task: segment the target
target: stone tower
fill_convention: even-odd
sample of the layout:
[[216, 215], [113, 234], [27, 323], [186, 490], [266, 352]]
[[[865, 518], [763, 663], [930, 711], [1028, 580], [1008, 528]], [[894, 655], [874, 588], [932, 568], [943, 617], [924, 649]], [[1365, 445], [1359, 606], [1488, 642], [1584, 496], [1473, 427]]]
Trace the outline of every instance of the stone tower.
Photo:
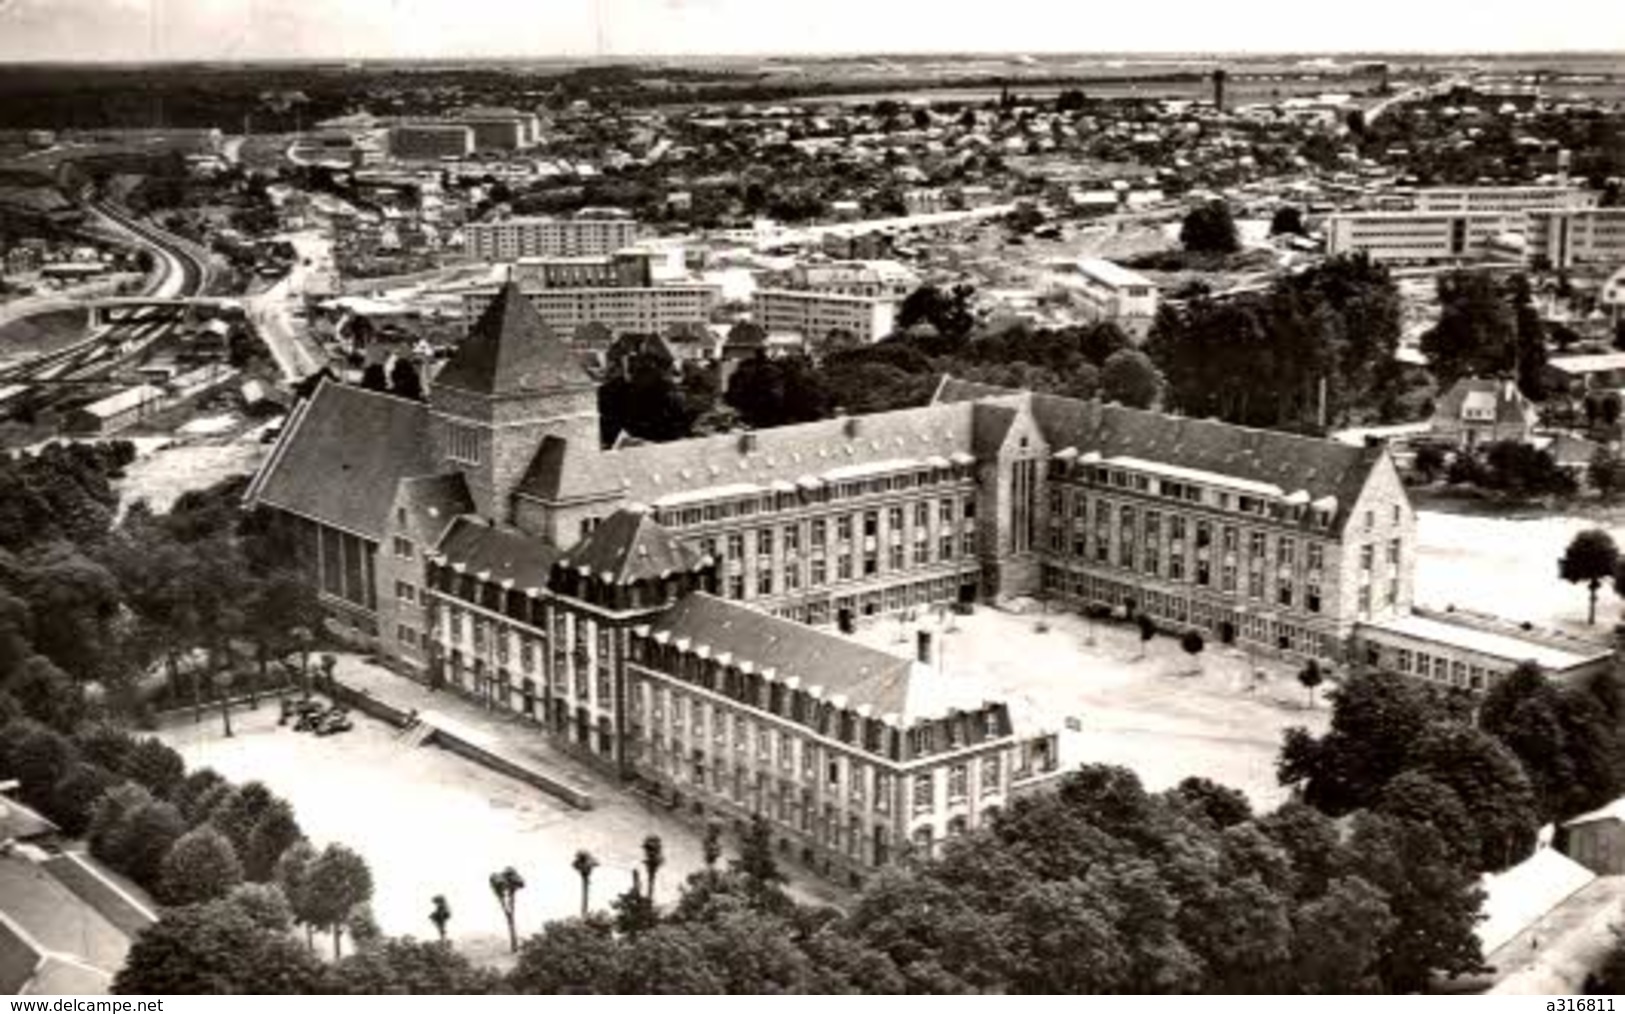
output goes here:
[[445, 470], [462, 472], [478, 513], [505, 523], [511, 522], [511, 494], [525, 474], [545, 437], [558, 436], [579, 452], [596, 453], [599, 443], [596, 382], [589, 376], [570, 347], [557, 338], [515, 284], [506, 283], [444, 367], [433, 379], [429, 395], [431, 445], [436, 460]]

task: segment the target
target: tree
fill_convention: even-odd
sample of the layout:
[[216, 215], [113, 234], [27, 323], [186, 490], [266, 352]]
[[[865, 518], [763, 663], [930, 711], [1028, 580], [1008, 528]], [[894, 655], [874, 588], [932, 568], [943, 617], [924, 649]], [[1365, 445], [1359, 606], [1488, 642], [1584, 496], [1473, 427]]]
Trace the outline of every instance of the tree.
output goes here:
[[1181, 781], [1172, 792], [1182, 802], [1191, 806], [1218, 830], [1223, 830], [1243, 823], [1253, 818], [1252, 809], [1246, 795], [1238, 790], [1224, 786], [1203, 777], [1191, 776]]
[[186, 905], [209, 901], [223, 897], [242, 880], [242, 869], [228, 839], [212, 826], [205, 825], [187, 832], [178, 839], [163, 860], [158, 885], [158, 895], [169, 905]]
[[119, 783], [117, 776], [98, 764], [79, 762], [70, 767], [54, 786], [51, 793], [51, 805], [47, 812], [67, 836], [76, 837], [85, 834], [89, 826], [93, 809], [103, 795]]
[[1612, 502], [1621, 485], [1625, 483], [1625, 463], [1618, 452], [1611, 445], [1601, 445], [1594, 452], [1588, 464], [1587, 473], [1588, 480], [1605, 502]]
[[1618, 548], [1612, 537], [1604, 529], [1590, 529], [1577, 533], [1558, 562], [1560, 579], [1572, 584], [1584, 582], [1589, 590], [1588, 625], [1595, 625], [1597, 594], [1604, 580], [1612, 578], [1619, 567], [1620, 556]]
[[300, 885], [299, 894], [293, 901], [296, 914], [305, 925], [328, 930], [333, 934], [334, 960], [341, 958], [342, 936], [346, 921], [353, 910], [369, 901], [373, 892], [372, 876], [366, 863], [357, 853], [340, 844], [331, 843], [311, 863]]
[[1466, 723], [1446, 722], [1430, 726], [1413, 746], [1406, 770], [1429, 778], [1455, 792], [1476, 829], [1479, 849], [1471, 868], [1478, 872], [1494, 872], [1511, 867], [1529, 855], [1535, 848], [1540, 819], [1536, 799], [1528, 776], [1515, 755], [1496, 738]]
[[1425, 731], [1436, 724], [1460, 723], [1462, 719], [1451, 702], [1437, 688], [1395, 673], [1367, 669], [1349, 676], [1331, 695], [1332, 715], [1328, 732], [1318, 739], [1302, 729], [1288, 729], [1278, 762], [1278, 776], [1284, 785], [1301, 785], [1305, 802], [1335, 817], [1371, 804], [1388, 782], [1408, 766]]
[[137, 741], [125, 758], [122, 770], [123, 774], [146, 787], [156, 795], [165, 796], [172, 794], [185, 776], [185, 764], [179, 753], [154, 737], [146, 737]]
[[169, 802], [154, 800], [140, 805], [126, 813], [119, 829], [115, 832], [118, 838], [119, 868], [138, 883], [149, 887], [159, 884], [167, 856], [187, 829], [179, 811]]
[[19, 783], [19, 795], [29, 806], [48, 811], [55, 786], [78, 760], [78, 754], [71, 740], [57, 731], [41, 726], [26, 727], [10, 751], [8, 775], [14, 776]]
[[1201, 633], [1194, 630], [1188, 630], [1181, 636], [1180, 643], [1181, 649], [1191, 657], [1194, 667], [1200, 672], [1200, 661], [1199, 657], [1205, 646]]
[[291, 931], [293, 924], [292, 910], [289, 902], [279, 887], [273, 884], [243, 883], [232, 889], [225, 898], [226, 903], [235, 907], [244, 913], [259, 927], [268, 932], [285, 934]]
[[1446, 465], [1446, 458], [1443, 449], [1434, 444], [1422, 444], [1416, 451], [1413, 466], [1418, 475], [1427, 483], [1432, 483], [1444, 469]]
[[416, 366], [411, 359], [404, 356], [396, 356], [389, 374], [389, 385], [391, 393], [398, 397], [421, 402], [424, 398], [424, 393], [421, 376]]
[[1120, 350], [1107, 358], [1101, 371], [1100, 380], [1103, 396], [1106, 400], [1119, 402], [1133, 408], [1148, 409], [1157, 403], [1163, 387], [1162, 375], [1146, 354], [1137, 350]]
[[758, 911], [781, 911], [789, 901], [782, 890], [788, 879], [779, 868], [773, 849], [771, 828], [760, 814], [754, 814], [742, 837], [739, 857], [730, 863], [731, 871], [743, 878], [749, 903]]
[[1271, 236], [1284, 234], [1301, 235], [1305, 234], [1301, 210], [1294, 206], [1286, 205], [1277, 209], [1272, 218], [1270, 232]]
[[327, 991], [347, 995], [483, 994], [497, 992], [501, 982], [496, 973], [473, 965], [468, 959], [442, 942], [422, 942], [407, 938], [385, 938], [375, 946], [348, 956], [330, 968], [326, 981]]
[[1181, 227], [1180, 238], [1182, 246], [1189, 252], [1228, 254], [1240, 249], [1235, 224], [1228, 206], [1225, 202], [1217, 200], [1195, 207], [1186, 214]]
[[523, 877], [510, 865], [501, 871], [491, 874], [489, 880], [491, 890], [498, 901], [509, 930], [511, 952], [518, 953], [518, 944], [515, 915], [517, 893], [526, 886]]
[[1298, 673], [1298, 680], [1306, 689], [1308, 693], [1309, 707], [1314, 707], [1316, 689], [1325, 679], [1317, 660], [1310, 658]]
[[722, 854], [721, 838], [722, 834], [722, 825], [715, 820], [706, 822], [702, 844], [702, 855], [704, 863], [707, 869], [714, 869]]
[[435, 895], [432, 900], [432, 907], [429, 917], [431, 922], [435, 927], [439, 939], [443, 944], [447, 938], [447, 928], [452, 916], [451, 908], [444, 895]]
[[311, 868], [317, 857], [317, 852], [308, 840], [300, 839], [284, 851], [277, 861], [275, 873], [275, 882], [289, 902], [296, 922], [305, 928], [308, 949], [314, 952], [314, 933], [316, 926], [309, 918], [311, 911], [306, 905], [307, 897], [305, 888]]
[[87, 830], [87, 837], [91, 853], [111, 865], [119, 866], [119, 850], [122, 844], [120, 836], [127, 813], [153, 800], [151, 796], [142, 786], [126, 782], [107, 790], [91, 807]]
[[1139, 658], [1144, 659], [1148, 644], [1158, 633], [1155, 621], [1147, 613], [1138, 613], [1135, 618], [1139, 639]]
[[612, 991], [617, 980], [624, 946], [615, 938], [607, 919], [580, 919], [545, 924], [541, 932], [523, 942], [516, 966], [508, 978], [509, 987], [520, 993], [550, 995]]
[[244, 906], [225, 900], [168, 909], [158, 921], [138, 935], [113, 983], [113, 993], [126, 995], [159, 994], [215, 995], [251, 993], [290, 994], [320, 992], [321, 968], [314, 958], [280, 933], [264, 928]]
[[599, 864], [595, 857], [589, 852], [585, 850], [578, 850], [572, 861], [572, 868], [578, 875], [581, 881], [581, 912], [582, 918], [586, 918], [589, 910], [590, 894], [590, 885], [593, 872]]
[[380, 362], [373, 362], [364, 367], [360, 382], [363, 389], [386, 394], [389, 390], [389, 379], [384, 364]]
[[1350, 872], [1384, 893], [1389, 905], [1394, 927], [1379, 947], [1378, 971], [1386, 988], [1400, 993], [1425, 989], [1435, 972], [1453, 976], [1477, 972], [1483, 967], [1480, 944], [1474, 931], [1484, 896], [1476, 872], [1453, 861], [1450, 848], [1432, 826], [1367, 812], [1356, 815], [1348, 848]]
[[662, 839], [657, 835], [649, 835], [642, 842], [643, 866], [647, 876], [648, 883], [647, 888], [649, 901], [653, 903], [655, 897], [656, 875], [665, 863]]
[[1482, 273], [1456, 272], [1439, 277], [1438, 292], [1441, 308], [1438, 323], [1421, 336], [1420, 347], [1442, 389], [1469, 375], [1495, 376], [1513, 373], [1517, 365], [1518, 341], [1516, 314], [1492, 278]]
[[290, 805], [284, 799], [272, 799], [254, 823], [246, 843], [243, 858], [245, 875], [248, 880], [261, 883], [270, 882], [275, 876], [277, 862], [288, 848], [303, 838], [303, 833]]
[[631, 873], [631, 882], [629, 888], [610, 903], [616, 931], [624, 936], [632, 937], [655, 928], [659, 923], [659, 917], [654, 905], [641, 885], [641, 871], [634, 869]]

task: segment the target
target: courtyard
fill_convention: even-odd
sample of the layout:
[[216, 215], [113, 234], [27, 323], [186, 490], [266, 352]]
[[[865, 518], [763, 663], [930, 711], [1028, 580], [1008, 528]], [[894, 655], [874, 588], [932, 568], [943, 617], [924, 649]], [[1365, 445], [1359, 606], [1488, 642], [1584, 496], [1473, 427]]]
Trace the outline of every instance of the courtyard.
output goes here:
[[[1212, 637], [1196, 658], [1183, 652], [1176, 637], [1160, 635], [1142, 647], [1137, 629], [1129, 623], [1092, 621], [1073, 613], [1041, 612], [1037, 605], [1020, 614], [980, 605], [972, 615], [944, 617], [928, 612], [910, 624], [884, 618], [860, 629], [854, 638], [877, 648], [912, 654], [917, 630], [934, 631], [942, 679], [982, 679], [992, 691], [1012, 701], [1012, 709], [1060, 731], [1062, 764], [1109, 763], [1132, 768], [1150, 790], [1165, 789], [1194, 774], [1243, 790], [1257, 809], [1270, 809], [1287, 800], [1288, 792], [1276, 782], [1275, 763], [1284, 730], [1297, 724], [1322, 733], [1329, 716], [1322, 685], [1312, 706], [1294, 665], [1217, 644]], [[1261, 682], [1251, 678], [1255, 668], [1266, 675]]]
[[[447, 935], [474, 959], [500, 965], [508, 959], [505, 923], [487, 882], [490, 874], [511, 865], [526, 879], [517, 907], [521, 937], [547, 922], [580, 913], [580, 879], [570, 866], [578, 849], [588, 849], [600, 863], [592, 878], [592, 906], [601, 911], [630, 886], [632, 871], [641, 868], [643, 839], [652, 833], [661, 836], [666, 860], [657, 879], [657, 903], [673, 902], [685, 877], [703, 867], [700, 827], [621, 789], [607, 777], [548, 750], [542, 734], [443, 693], [437, 695], [356, 657], [340, 656], [337, 672], [344, 683], [402, 705], [445, 714], [511, 748], [530, 737], [536, 744], [523, 752], [531, 765], [550, 761], [567, 780], [589, 789], [596, 805], [589, 811], [578, 810], [534, 788], [433, 746], [411, 746], [389, 725], [352, 711], [353, 731], [322, 738], [278, 726], [275, 700], [233, 712], [234, 737], [222, 737], [219, 711], [208, 711], [198, 724], [188, 714], [164, 723], [157, 734], [184, 756], [189, 769], [208, 765], [237, 783], [257, 779], [291, 802], [302, 827], [316, 848], [338, 841], [360, 852], [370, 864], [375, 884], [373, 911], [384, 932], [427, 938], [435, 933], [428, 917], [433, 895], [444, 894], [453, 912]], [[792, 893], [806, 901], [830, 901], [840, 896], [791, 866]], [[725, 855], [734, 855], [732, 839], [725, 839]]]

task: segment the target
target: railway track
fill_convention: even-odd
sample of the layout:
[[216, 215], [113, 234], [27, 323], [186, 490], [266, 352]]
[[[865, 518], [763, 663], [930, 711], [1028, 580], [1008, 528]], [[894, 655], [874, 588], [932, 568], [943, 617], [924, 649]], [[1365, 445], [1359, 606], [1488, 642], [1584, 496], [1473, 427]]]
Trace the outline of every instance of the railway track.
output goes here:
[[[92, 330], [87, 337], [69, 346], [39, 355], [0, 371], [0, 387], [6, 395], [0, 409], [19, 403], [55, 400], [55, 392], [78, 385], [94, 385], [110, 382], [118, 367], [165, 335], [174, 325], [174, 321], [138, 319], [112, 322]], [[207, 259], [184, 241], [122, 209], [105, 204], [91, 204], [92, 212], [151, 252], [164, 269], [144, 284], [140, 295], [158, 298], [185, 298], [204, 295], [211, 278]]]

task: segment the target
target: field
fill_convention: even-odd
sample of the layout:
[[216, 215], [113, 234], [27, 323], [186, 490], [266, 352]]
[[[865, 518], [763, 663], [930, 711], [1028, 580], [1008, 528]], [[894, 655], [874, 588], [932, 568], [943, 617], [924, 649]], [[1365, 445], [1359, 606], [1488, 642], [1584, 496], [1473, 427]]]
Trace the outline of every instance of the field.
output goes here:
[[1617, 541], [1625, 541], [1625, 518], [1594, 520], [1580, 517], [1539, 515], [1503, 516], [1424, 510], [1418, 512], [1417, 604], [1442, 608], [1451, 606], [1494, 613], [1513, 620], [1593, 636], [1621, 621], [1621, 602], [1605, 584], [1598, 600], [1598, 627], [1586, 626], [1587, 593], [1584, 587], [1568, 584], [1558, 578], [1557, 561], [1574, 535], [1589, 527], [1605, 527]]

